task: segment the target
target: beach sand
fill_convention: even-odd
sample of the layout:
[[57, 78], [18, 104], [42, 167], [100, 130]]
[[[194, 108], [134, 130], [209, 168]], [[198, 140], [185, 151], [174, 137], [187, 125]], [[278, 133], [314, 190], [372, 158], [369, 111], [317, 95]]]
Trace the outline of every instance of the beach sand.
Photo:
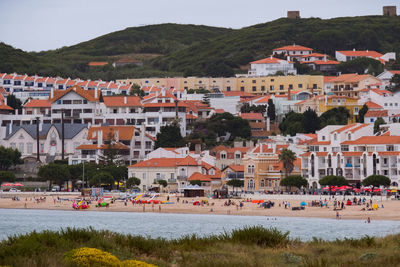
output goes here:
[[[308, 217], [337, 219], [333, 204], [333, 197], [330, 201], [328, 196], [312, 196], [316, 199], [328, 200], [328, 207], [314, 207], [306, 206], [305, 210], [292, 210], [291, 207], [298, 207], [302, 201], [310, 203], [312, 199], [301, 195], [286, 197], [282, 195], [278, 197], [265, 195], [261, 198], [276, 203], [273, 208], [266, 209], [257, 204], [245, 201], [242, 209], [235, 205], [225, 206], [226, 199], [208, 199], [209, 205], [195, 206], [191, 202], [204, 199], [208, 198], [186, 198], [180, 197], [179, 204], [175, 196], [170, 197], [170, 201], [175, 204], [136, 204], [134, 205], [130, 202], [125, 206], [123, 201], [117, 201], [108, 207], [103, 207], [99, 208], [95, 207], [96, 201], [92, 202], [91, 207], [87, 210], [94, 211], [125, 212], [150, 212], [173, 213], [202, 214], [246, 215], [247, 216], [272, 216], [295, 217]], [[373, 203], [379, 206], [379, 210], [369, 211], [362, 211], [365, 205], [347, 206], [342, 210], [338, 210], [340, 219], [352, 219], [367, 220], [368, 216], [372, 220], [400, 220], [400, 201], [383, 198], [374, 198]], [[19, 196], [20, 201], [15, 201], [10, 198], [0, 198], [0, 208], [25, 209], [72, 210], [72, 200], [76, 199], [77, 195], [63, 195], [59, 198], [71, 200], [53, 201], [58, 197], [46, 195], [46, 201], [35, 202], [33, 196]], [[290, 208], [285, 209], [282, 201], [290, 202]], [[244, 199], [231, 199], [237, 204]], [[336, 199], [342, 202], [344, 196], [337, 196]], [[166, 197], [158, 197], [157, 200], [166, 200]], [[371, 197], [366, 197], [368, 204]], [[45, 196], [35, 195], [36, 198]], [[85, 212], [85, 210], [77, 211], [78, 212]], [[261, 199], [254, 196], [254, 199]], [[110, 198], [105, 201], [110, 202]], [[383, 203], [384, 208], [381, 207]]]

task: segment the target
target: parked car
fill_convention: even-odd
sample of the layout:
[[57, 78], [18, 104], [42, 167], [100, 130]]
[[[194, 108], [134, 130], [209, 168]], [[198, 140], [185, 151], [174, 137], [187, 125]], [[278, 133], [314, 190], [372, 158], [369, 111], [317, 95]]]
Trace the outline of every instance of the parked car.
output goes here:
[[20, 192], [22, 191], [15, 188], [10, 188], [9, 192]]

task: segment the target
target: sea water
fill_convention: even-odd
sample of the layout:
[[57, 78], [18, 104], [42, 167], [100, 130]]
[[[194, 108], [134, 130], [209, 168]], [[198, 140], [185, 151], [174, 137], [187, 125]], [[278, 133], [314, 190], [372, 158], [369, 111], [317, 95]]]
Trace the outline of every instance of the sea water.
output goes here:
[[266, 227], [275, 227], [283, 232], [290, 231], [290, 238], [298, 238], [304, 242], [315, 237], [330, 240], [348, 238], [359, 238], [366, 235], [373, 236], [384, 236], [390, 234], [400, 233], [400, 221], [384, 221], [374, 220], [368, 223], [362, 220], [344, 220], [313, 218], [285, 217], [248, 216], [193, 214], [188, 214], [121, 212], [72, 211], [21, 209], [0, 209], [0, 240], [5, 239], [11, 235], [28, 233], [33, 231], [56, 230], [67, 227], [84, 228], [92, 227], [97, 230], [104, 229], [121, 233], [171, 239], [187, 235], [195, 234], [202, 236], [220, 233], [245, 226], [258, 225]]

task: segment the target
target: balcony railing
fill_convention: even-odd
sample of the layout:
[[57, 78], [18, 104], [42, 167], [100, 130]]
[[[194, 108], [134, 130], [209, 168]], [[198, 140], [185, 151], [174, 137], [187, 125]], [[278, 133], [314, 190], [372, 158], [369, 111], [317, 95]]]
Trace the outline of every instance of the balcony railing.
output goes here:
[[177, 181], [177, 179], [168, 179], [168, 183], [176, 183]]
[[187, 175], [178, 175], [177, 178], [179, 180], [187, 180], [188, 179]]

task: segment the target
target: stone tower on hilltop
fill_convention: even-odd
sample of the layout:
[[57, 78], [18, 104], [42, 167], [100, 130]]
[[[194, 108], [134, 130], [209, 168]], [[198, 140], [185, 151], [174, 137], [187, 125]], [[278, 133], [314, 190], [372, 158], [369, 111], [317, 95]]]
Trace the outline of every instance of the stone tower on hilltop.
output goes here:
[[300, 11], [288, 11], [287, 14], [287, 18], [292, 19], [300, 19]]
[[396, 6], [384, 6], [383, 9], [383, 15], [386, 16], [397, 16]]

